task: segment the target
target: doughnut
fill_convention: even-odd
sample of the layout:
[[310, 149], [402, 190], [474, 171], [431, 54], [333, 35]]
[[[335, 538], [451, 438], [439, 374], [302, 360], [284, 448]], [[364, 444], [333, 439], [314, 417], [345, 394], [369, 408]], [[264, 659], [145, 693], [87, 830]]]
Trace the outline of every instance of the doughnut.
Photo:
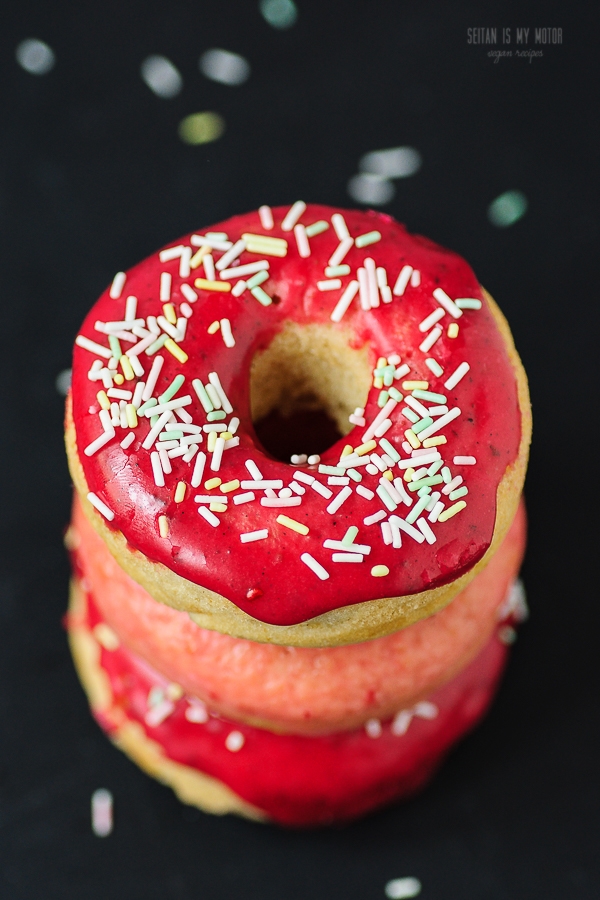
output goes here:
[[[72, 384], [66, 411], [66, 440], [71, 474], [86, 516], [121, 568], [155, 600], [192, 616], [195, 625], [236, 639], [305, 649], [355, 644], [391, 635], [442, 610], [490, 563], [514, 520], [524, 479], [531, 428], [527, 383], [505, 319], [464, 260], [379, 213], [345, 211], [297, 202], [291, 208], [260, 209], [182, 238], [115, 279], [88, 314], [75, 341]], [[305, 457], [301, 432], [294, 461], [279, 460], [257, 437], [260, 422], [275, 410], [283, 417], [314, 408], [325, 411], [341, 436], [317, 456]]]

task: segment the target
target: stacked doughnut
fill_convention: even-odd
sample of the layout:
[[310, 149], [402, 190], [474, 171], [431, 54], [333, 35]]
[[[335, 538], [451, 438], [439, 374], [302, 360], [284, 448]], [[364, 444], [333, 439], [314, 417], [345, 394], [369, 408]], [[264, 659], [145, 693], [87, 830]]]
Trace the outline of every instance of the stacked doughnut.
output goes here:
[[[72, 387], [67, 404], [65, 440], [76, 493], [67, 543], [73, 557], [73, 577], [68, 625], [73, 655], [94, 714], [111, 738], [143, 768], [204, 810], [304, 826], [347, 820], [421, 788], [454, 742], [479, 720], [493, 696], [522, 603], [515, 583], [525, 546], [525, 517], [521, 499], [531, 428], [526, 379], [504, 317], [463, 260], [378, 213], [344, 211], [298, 202], [287, 208], [264, 208], [188, 235], [116, 278], [89, 313], [75, 342]], [[285, 462], [257, 440], [258, 423], [276, 413], [282, 433], [305, 410], [320, 410], [335, 422], [339, 439], [319, 454], [306, 455], [307, 435], [297, 432], [297, 454]]]

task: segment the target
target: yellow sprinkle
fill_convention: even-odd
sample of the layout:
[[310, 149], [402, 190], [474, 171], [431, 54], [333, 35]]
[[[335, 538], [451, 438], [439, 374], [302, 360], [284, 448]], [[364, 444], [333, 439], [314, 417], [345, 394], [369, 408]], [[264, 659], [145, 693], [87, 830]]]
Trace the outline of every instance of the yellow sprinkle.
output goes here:
[[209, 432], [208, 437], [207, 447], [209, 452], [213, 452], [215, 448], [218, 435], [218, 432]]
[[343, 458], [349, 455], [353, 452], [353, 448], [351, 444], [346, 444], [341, 454], [341, 458]]
[[202, 262], [203, 258], [211, 252], [212, 248], [207, 245], [202, 245], [192, 257], [190, 261], [190, 268], [195, 269], [199, 267]]
[[114, 382], [118, 385], [122, 385], [124, 382], [124, 378], [122, 374], [117, 372], [114, 376]]
[[236, 479], [222, 484], [221, 483], [220, 488], [221, 492], [226, 493], [236, 490], [240, 487], [240, 481]]
[[413, 448], [413, 449], [417, 449], [421, 447], [421, 442], [415, 433], [411, 429], [407, 429], [404, 433], [407, 440]]
[[227, 281], [212, 281], [201, 278], [196, 278], [194, 284], [200, 289], [222, 292], [227, 292], [231, 290], [231, 284]]
[[220, 321], [218, 320], [214, 320], [207, 329], [208, 334], [215, 334], [220, 328]]
[[305, 535], [309, 534], [309, 529], [306, 525], [302, 524], [291, 518], [287, 516], [283, 515], [279, 515], [276, 520], [278, 523], [283, 525], [300, 534]]
[[174, 499], [176, 503], [180, 503], [184, 500], [186, 492], [186, 486], [185, 482], [178, 482], [175, 493]]
[[388, 469], [389, 470], [384, 471], [382, 477], [386, 478], [387, 480], [392, 481], [393, 479], [393, 475], [392, 471]]
[[403, 477], [406, 483], [410, 483], [414, 474], [415, 470], [413, 467], [409, 467], [405, 472]]
[[109, 410], [110, 408], [110, 401], [107, 395], [104, 390], [100, 390], [96, 396], [98, 401], [102, 409]]
[[371, 575], [374, 577], [383, 577], [388, 575], [390, 570], [387, 566], [383, 565], [375, 565], [371, 570]]
[[129, 403], [126, 407], [126, 415], [128, 426], [131, 428], [136, 428], [138, 424], [137, 412], [133, 404]]
[[376, 369], [377, 368], [382, 368], [386, 366], [387, 364], [387, 359], [383, 357], [378, 358]]
[[406, 391], [410, 391], [418, 389], [421, 390], [428, 390], [429, 386], [429, 381], [404, 381], [402, 384], [403, 389]]
[[459, 331], [459, 324], [454, 322], [449, 325], [447, 333], [449, 338], [457, 338]]
[[460, 500], [452, 506], [442, 511], [438, 517], [438, 521], [444, 522], [452, 517], [462, 510], [467, 505], [465, 501]]
[[93, 629], [94, 636], [98, 642], [108, 651], [115, 651], [119, 646], [120, 642], [118, 636], [106, 623], [100, 622]]
[[232, 439], [233, 435], [233, 434], [227, 431], [220, 433], [220, 437], [221, 437], [226, 441]]
[[120, 359], [120, 363], [125, 379], [129, 381], [134, 380], [135, 375], [133, 370], [129, 359], [126, 355], [122, 355]]
[[377, 444], [375, 440], [370, 440], [356, 448], [354, 452], [359, 456], [364, 455], [368, 453], [372, 450], [376, 448]]
[[[249, 252], [264, 252], [268, 255], [283, 256], [287, 254], [288, 245], [287, 240], [280, 238], [276, 238], [265, 235], [248, 233], [244, 233], [241, 238], [246, 242]], [[250, 250], [251, 245], [260, 248], [257, 250]]]
[[166, 538], [169, 533], [169, 519], [163, 515], [158, 518], [159, 531], [161, 538]]
[[163, 312], [166, 319], [170, 324], [176, 325], [177, 321], [176, 311], [172, 303], [167, 303], [163, 305]]
[[165, 341], [164, 346], [179, 362], [184, 363], [188, 360], [188, 356], [170, 337]]
[[378, 376], [374, 378], [373, 382], [373, 386], [377, 389], [382, 389], [383, 387], [383, 378], [380, 376]]
[[182, 687], [178, 684], [173, 682], [168, 684], [165, 692], [168, 699], [172, 701], [177, 701], [182, 697], [184, 692]]
[[227, 512], [227, 505], [222, 503], [216, 502], [212, 502], [209, 506], [210, 511], [217, 512]]
[[447, 438], [443, 435], [438, 436], [425, 439], [424, 438], [423, 445], [424, 448], [428, 448], [437, 446], [447, 443]]
[[217, 487], [222, 483], [222, 479], [218, 477], [214, 477], [214, 478], [207, 480], [204, 484], [205, 489], [210, 490]]
[[248, 241], [246, 248], [248, 252], [263, 256], [268, 256], [285, 257], [287, 254], [287, 243], [285, 248], [265, 244], [253, 241]]

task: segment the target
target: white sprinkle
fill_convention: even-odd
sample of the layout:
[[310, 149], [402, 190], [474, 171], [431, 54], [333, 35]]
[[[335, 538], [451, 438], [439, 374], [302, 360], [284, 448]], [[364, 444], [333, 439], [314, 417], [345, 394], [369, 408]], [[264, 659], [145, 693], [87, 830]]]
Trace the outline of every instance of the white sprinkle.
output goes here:
[[302, 498], [298, 496], [287, 498], [283, 498], [265, 496], [261, 498], [260, 502], [262, 506], [273, 508], [298, 506], [302, 503]]
[[236, 53], [218, 48], [213, 48], [204, 52], [199, 59], [199, 68], [206, 77], [216, 82], [228, 85], [239, 85], [245, 82], [250, 74], [250, 65], [244, 57]]
[[168, 455], [166, 446], [162, 446], [172, 442], [164, 442], [158, 445], [158, 451], [162, 469], [165, 474], [171, 474], [172, 470], [171, 464]]
[[444, 503], [441, 501], [437, 501], [434, 506], [428, 518], [429, 522], [433, 523], [437, 522], [439, 515], [443, 511], [444, 507]]
[[290, 459], [291, 463], [294, 465], [302, 465], [308, 462], [308, 458], [306, 454], [293, 454]]
[[334, 514], [342, 505], [345, 501], [352, 493], [352, 488], [346, 485], [333, 499], [326, 508], [326, 511], [330, 514]]
[[151, 55], [144, 60], [141, 66], [141, 77], [150, 89], [158, 96], [167, 99], [171, 99], [180, 93], [183, 85], [183, 80], [180, 73], [170, 60], [163, 56], [157, 55]]
[[243, 504], [255, 500], [256, 496], [252, 491], [236, 494], [233, 497], [233, 504], [237, 505]]
[[281, 226], [282, 231], [287, 232], [292, 230], [306, 209], [306, 203], [302, 201], [296, 201], [290, 208], [283, 220]]
[[303, 483], [308, 485], [312, 485], [315, 481], [315, 477], [309, 474], [299, 470], [294, 472], [293, 478]]
[[193, 311], [187, 302], [180, 303], [180, 311], [185, 317], [189, 319], [193, 315]]
[[394, 380], [398, 380], [402, 378], [410, 372], [410, 366], [405, 363], [397, 369], [394, 375]]
[[381, 510], [363, 519], [363, 523], [366, 525], [374, 524], [380, 521], [387, 516], [385, 510]]
[[126, 279], [126, 274], [123, 272], [117, 272], [113, 279], [112, 283], [110, 288], [109, 295], [111, 299], [119, 299], [121, 295]]
[[188, 698], [188, 705], [185, 711], [185, 718], [192, 723], [202, 724], [207, 722], [209, 718], [208, 711], [204, 703], [194, 698]]
[[336, 266], [340, 264], [354, 244], [353, 238], [349, 237], [341, 240], [338, 246], [328, 261], [329, 266]]
[[361, 554], [354, 553], [348, 552], [341, 552], [337, 553], [332, 553], [332, 562], [351, 563], [358, 563], [363, 562], [364, 558]]
[[235, 346], [235, 340], [232, 333], [231, 324], [229, 318], [225, 318], [220, 320], [221, 329], [221, 333], [225, 344], [229, 349]]
[[191, 480], [191, 486], [195, 488], [199, 486], [202, 480], [206, 461], [206, 454], [203, 452], [199, 452], [195, 462]]
[[329, 476], [327, 481], [328, 485], [333, 486], [342, 486], [349, 485], [350, 481], [350, 478], [346, 476]]
[[193, 420], [191, 415], [183, 408], [174, 409], [174, 413], [177, 418], [181, 420], [182, 423], [191, 424]]
[[327, 580], [330, 576], [326, 569], [322, 566], [308, 553], [303, 553], [300, 558], [318, 577], [321, 580]]
[[97, 511], [101, 513], [108, 521], [112, 521], [114, 518], [114, 513], [94, 492], [88, 492], [87, 497], [88, 501], [95, 507]]
[[351, 423], [359, 427], [364, 427], [366, 424], [366, 419], [362, 416], [358, 416], [354, 414], [350, 414], [348, 418]]
[[184, 396], [170, 400], [165, 402], [148, 408], [144, 411], [143, 415], [148, 418], [152, 417], [155, 415], [161, 415], [166, 412], [171, 412], [192, 403], [192, 398], [189, 394]]
[[438, 715], [439, 711], [437, 706], [432, 702], [424, 700], [425, 701], [419, 701], [413, 708], [414, 715], [427, 720], [434, 720]]
[[240, 534], [240, 539], [242, 543], [247, 543], [265, 539], [268, 537], [268, 529], [262, 529], [251, 532], [243, 533]]
[[296, 240], [299, 256], [302, 258], [308, 258], [311, 254], [310, 246], [304, 225], [300, 224], [294, 225], [294, 233]]
[[274, 222], [271, 208], [267, 205], [262, 205], [258, 210], [261, 223], [262, 227], [266, 230], [272, 230], [274, 226]]
[[455, 301], [457, 306], [461, 309], [479, 309], [483, 306], [481, 300], [473, 298], [460, 298]]
[[385, 505], [389, 511], [394, 512], [398, 505], [386, 488], [381, 482], [376, 488], [376, 492]]
[[183, 455], [183, 461], [187, 463], [191, 462], [191, 461], [199, 449], [198, 444], [191, 444], [189, 447], [188, 452]]
[[379, 481], [379, 485], [385, 489], [397, 505], [403, 501], [403, 497], [399, 494], [394, 484], [387, 479], [382, 477]]
[[280, 490], [278, 494], [279, 498], [284, 499], [285, 499], [289, 498], [293, 496], [293, 492], [289, 487], [285, 487]]
[[358, 267], [357, 274], [359, 286], [359, 296], [361, 309], [367, 312], [370, 308], [370, 299], [368, 277], [365, 267]]
[[31, 74], [40, 75], [44, 75], [51, 71], [55, 63], [55, 55], [53, 51], [45, 42], [34, 38], [30, 38], [22, 41], [18, 44], [15, 53], [17, 61], [22, 68]]
[[264, 270], [268, 270], [270, 265], [268, 260], [261, 260], [232, 268], [223, 269], [220, 273], [220, 278], [223, 280], [232, 280], [244, 277], [248, 275], [252, 275]]
[[379, 470], [377, 466], [372, 463], [368, 463], [366, 467], [366, 470], [368, 474], [373, 475], [373, 476], [378, 474]]
[[475, 465], [477, 461], [474, 456], [455, 456], [453, 459], [453, 465]]
[[225, 442], [223, 438], [219, 436], [216, 440], [211, 460], [210, 469], [215, 472], [219, 471], [220, 469], [224, 447]]
[[382, 533], [382, 538], [385, 545], [391, 545], [393, 542], [393, 538], [392, 529], [390, 523], [386, 521], [382, 521], [380, 526]]
[[172, 278], [170, 273], [166, 272], [162, 272], [160, 276], [160, 298], [159, 296], [160, 302], [169, 301], [171, 297], [171, 288]]
[[146, 386], [142, 395], [142, 401], [145, 402], [151, 398], [164, 362], [164, 358], [161, 356], [156, 356], [154, 360], [149, 374], [147, 379]]
[[439, 307], [436, 309], [419, 324], [419, 330], [422, 332], [426, 332], [442, 318], [445, 314], [445, 310]]
[[82, 335], [78, 335], [75, 340], [75, 344], [94, 353], [99, 356], [106, 359], [111, 359], [112, 355], [112, 351], [108, 348], [97, 343], [87, 338]]
[[389, 521], [389, 525], [391, 530], [392, 536], [392, 545], [394, 549], [400, 549], [402, 546], [402, 542], [401, 533], [396, 521], [395, 522], [393, 516]]
[[237, 752], [244, 746], [245, 740], [244, 735], [238, 731], [232, 731], [227, 736], [225, 743], [226, 748], [233, 753]]
[[247, 470], [251, 476], [255, 481], [262, 482], [264, 479], [262, 474], [260, 470], [256, 464], [252, 459], [245, 460], [245, 466]]
[[456, 305], [442, 288], [436, 288], [433, 292], [433, 296], [440, 304], [443, 307], [455, 318], [459, 318], [463, 314], [461, 309], [459, 309]]
[[111, 430], [106, 430], [96, 439], [89, 444], [84, 450], [85, 456], [91, 456], [94, 454], [112, 439], [115, 434], [114, 428], [111, 424]]
[[422, 543], [425, 539], [421, 531], [405, 521], [405, 520], [397, 516], [390, 517], [390, 522], [394, 521], [396, 525], [414, 539], [418, 543]]
[[347, 239], [350, 237], [346, 222], [342, 214], [338, 213], [334, 213], [330, 218], [337, 236], [340, 241]]
[[220, 236], [216, 237], [208, 234], [204, 235], [194, 234], [190, 236], [190, 243], [194, 246], [199, 247], [204, 246], [208, 246], [215, 250], [226, 251], [230, 249], [232, 245], [232, 242]]
[[[278, 490], [283, 487], [283, 480], [278, 479], [264, 480], [262, 477], [256, 480], [249, 480], [241, 481], [241, 488], [245, 490], [247, 489], [251, 490], [256, 489], [264, 490], [269, 489]], [[247, 467], [250, 471], [250, 467], [248, 464], [251, 460], [246, 462]]]
[[292, 491], [301, 496], [305, 494], [306, 489], [300, 485], [296, 481], [292, 481], [289, 486]]
[[323, 542], [323, 546], [328, 549], [350, 552], [360, 555], [369, 555], [372, 549], [370, 545], [352, 544], [348, 545], [336, 540], [328, 539]]
[[449, 411], [449, 412], [442, 416], [430, 426], [429, 426], [419, 433], [419, 439], [422, 441], [429, 437], [442, 428], [461, 414], [460, 408], [455, 407]]
[[469, 363], [465, 361], [460, 364], [449, 378], [444, 383], [445, 387], [450, 390], [456, 386], [470, 369]]
[[395, 490], [400, 497], [403, 502], [410, 507], [412, 506], [413, 500], [409, 495], [406, 490], [402, 478], [398, 477], [399, 478], [395, 478], [393, 482]]
[[399, 274], [393, 289], [393, 294], [396, 296], [402, 296], [404, 293], [410, 279], [413, 270], [411, 266], [407, 265], [404, 265]]
[[415, 451], [414, 458], [403, 459], [398, 461], [397, 465], [399, 469], [407, 469], [414, 466], [416, 462], [421, 465], [434, 462], [442, 458], [438, 450], [432, 449], [425, 449], [425, 452]]
[[420, 271], [415, 269], [414, 269], [411, 276], [411, 282], [410, 282], [412, 287], [416, 287], [420, 286], [421, 282]]
[[180, 286], [180, 290], [183, 296], [191, 303], [196, 303], [198, 296], [191, 286], [183, 282]]
[[221, 401], [223, 409], [229, 414], [233, 412], [233, 408], [230, 403], [221, 384], [218, 374], [215, 371], [208, 374], [209, 382], [213, 385], [217, 392]]
[[378, 426], [386, 419], [388, 418], [399, 402], [391, 398], [390, 398], [364, 433], [362, 439], [364, 443], [372, 439]]
[[364, 267], [366, 272], [367, 284], [367, 290], [370, 308], [378, 308], [380, 304], [375, 261], [370, 257], [364, 258]]
[[146, 724], [152, 728], [157, 727], [173, 713], [175, 707], [171, 700], [165, 698], [152, 706], [147, 712], [144, 718]]
[[423, 353], [428, 352], [431, 348], [441, 336], [443, 332], [439, 326], [437, 326], [432, 329], [419, 346], [419, 348]]
[[375, 739], [381, 737], [382, 733], [382, 726], [380, 720], [376, 718], [371, 718], [365, 722], [364, 728], [366, 733], [370, 738]]
[[123, 449], [127, 449], [134, 442], [135, 438], [135, 433], [131, 430], [126, 436], [120, 443], [120, 445]]
[[406, 404], [416, 412], [418, 413], [421, 418], [428, 417], [429, 413], [427, 408], [414, 397], [411, 395], [409, 395], [404, 398]]
[[420, 516], [415, 523], [426, 539], [427, 543], [432, 544], [436, 542], [436, 537], [429, 525], [425, 519]]
[[407, 731], [413, 716], [412, 710], [403, 710], [398, 712], [394, 718], [391, 725], [391, 732], [396, 736], [403, 736]]
[[328, 280], [317, 281], [317, 289], [322, 292], [335, 290], [341, 288], [342, 284], [341, 279], [338, 278], [334, 279], [326, 279]]
[[378, 438], [383, 437], [388, 430], [392, 427], [392, 422], [389, 418], [383, 420], [374, 431], [374, 436]]
[[111, 834], [113, 827], [113, 797], [110, 791], [103, 789], [98, 789], [93, 792], [91, 799], [91, 825], [93, 833], [99, 837], [105, 837]]
[[374, 492], [360, 484], [358, 484], [355, 489], [356, 493], [357, 493], [365, 499], [372, 500], [375, 496]]
[[132, 392], [128, 390], [124, 390], [116, 388], [111, 388], [106, 391], [108, 397], [116, 399], [131, 400], [132, 396]]
[[225, 494], [225, 496], [213, 494], [206, 495], [194, 495], [194, 502], [204, 504], [210, 504], [216, 502], [222, 503], [226, 505], [228, 502], [228, 498]]
[[156, 451], [152, 451], [150, 455], [153, 474], [154, 482], [158, 487], [162, 487], [165, 485], [164, 474], [161, 464], [159, 453]]
[[311, 487], [324, 498], [328, 499], [332, 496], [333, 492], [328, 488], [317, 480], [315, 478], [310, 484]]
[[230, 248], [218, 261], [214, 267], [219, 271], [226, 270], [233, 261], [246, 249], [247, 245], [245, 240], [239, 238]]
[[216, 527], [220, 524], [219, 518], [212, 512], [204, 506], [198, 506], [198, 512], [211, 526]]
[[190, 247], [185, 247], [181, 255], [179, 269], [179, 276], [182, 278], [186, 278], [190, 276], [191, 267], [190, 266], [192, 254], [192, 251]]
[[246, 288], [246, 282], [243, 280], [238, 280], [232, 289], [231, 292], [233, 296], [238, 297], [243, 293]]
[[160, 262], [167, 262], [179, 257], [180, 257], [184, 249], [185, 249], [183, 243], [164, 250], [159, 253], [159, 258]]
[[[390, 900], [408, 900], [419, 895], [421, 891], [421, 883], [417, 878], [409, 877], [390, 880], [386, 885], [385, 890], [386, 897]], [[403, 734], [404, 732], [397, 732]]]
[[331, 320], [338, 323], [343, 317], [359, 288], [359, 282], [356, 280], [352, 280], [345, 289], [337, 303], [331, 315]]
[[152, 316], [148, 316], [146, 322], [147, 320], [147, 326], [149, 330], [158, 336], [160, 333], [160, 329], [156, 321], [156, 317]]
[[385, 267], [377, 267], [376, 272], [377, 284], [380, 289], [387, 285], [387, 273]]
[[[150, 334], [130, 348], [126, 352], [127, 357], [131, 360], [134, 356], [138, 356], [152, 344], [156, 339], [156, 334], [151, 332]], [[155, 357], [156, 360], [163, 357]]]

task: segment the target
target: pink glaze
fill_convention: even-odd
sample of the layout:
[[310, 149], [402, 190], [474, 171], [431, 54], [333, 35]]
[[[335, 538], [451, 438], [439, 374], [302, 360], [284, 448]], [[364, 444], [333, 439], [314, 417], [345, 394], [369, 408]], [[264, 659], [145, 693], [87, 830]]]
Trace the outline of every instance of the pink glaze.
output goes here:
[[325, 649], [294, 648], [250, 642], [200, 628], [185, 614], [158, 603], [121, 570], [83, 514], [80, 503], [75, 500], [72, 525], [76, 537], [75, 566], [81, 577], [85, 578], [100, 613], [128, 648], [168, 678], [224, 716], [292, 733], [323, 734], [358, 727], [370, 718], [387, 718], [400, 708], [408, 707], [450, 679], [473, 658], [489, 638], [498, 622], [498, 609], [518, 571], [524, 550], [526, 525], [523, 502], [503, 544], [486, 567], [444, 610], [395, 634], [371, 642]]
[[[148, 737], [159, 743], [168, 758], [222, 781], [240, 797], [283, 825], [299, 827], [321, 825], [350, 820], [390, 802], [414, 794], [431, 778], [452, 745], [477, 723], [489, 706], [507, 657], [507, 647], [494, 635], [475, 659], [453, 679], [428, 697], [430, 719], [414, 714], [404, 734], [394, 734], [391, 721], [382, 723], [380, 737], [370, 737], [364, 728], [320, 737], [281, 735], [212, 715], [206, 723], [189, 722], [185, 715], [190, 703], [186, 696], [174, 702], [172, 714], [154, 728], [146, 723], [148, 693], [153, 687], [166, 688], [166, 680], [122, 645], [114, 651], [101, 650], [101, 664], [108, 676], [113, 694], [113, 706], [107, 709], [93, 711], [101, 727], [111, 734], [125, 718], [140, 723]], [[94, 628], [102, 619], [88, 592], [86, 608], [82, 616], [69, 617], [69, 629]], [[226, 740], [233, 730], [242, 735], [243, 745], [236, 753], [226, 748]]]
[[[141, 418], [131, 447], [121, 449], [122, 429], [91, 457], [82, 452], [102, 433], [96, 396], [103, 383], [87, 379], [96, 354], [77, 345], [74, 352], [72, 400], [76, 436], [87, 484], [115, 515], [109, 526], [124, 533], [130, 545], [184, 577], [222, 595], [260, 621], [281, 625], [301, 622], [335, 608], [386, 596], [403, 596], [441, 585], [471, 568], [490, 545], [496, 517], [496, 490], [508, 465], [516, 460], [521, 432], [515, 378], [507, 353], [474, 273], [463, 259], [419, 236], [413, 236], [385, 214], [343, 211], [351, 236], [378, 230], [383, 239], [360, 250], [354, 245], [343, 260], [352, 270], [336, 291], [319, 291], [316, 285], [339, 242], [332, 227], [310, 239], [311, 257], [301, 259], [292, 233], [280, 229], [286, 209], [274, 209], [275, 227], [268, 235], [286, 239], [290, 246], [286, 258], [269, 257], [269, 279], [260, 286], [276, 301], [264, 308], [247, 289], [240, 296], [194, 288], [198, 294], [181, 348], [190, 358], [183, 364], [163, 348], [164, 364], [154, 396], [165, 390], [179, 372], [187, 379], [178, 394], [193, 397], [186, 409], [197, 425], [206, 423], [206, 415], [191, 385], [193, 378], [207, 384], [209, 372], [217, 372], [234, 411], [239, 420], [239, 446], [225, 449], [219, 473], [210, 471], [211, 453], [200, 488], [189, 488], [193, 465], [175, 457], [163, 488], [155, 485], [149, 451], [140, 447], [149, 430], [149, 419]], [[193, 495], [206, 492], [203, 482], [216, 474], [224, 481], [250, 479], [244, 463], [253, 459], [266, 479], [279, 479], [288, 486], [296, 469], [267, 455], [256, 441], [249, 408], [249, 371], [252, 358], [290, 320], [301, 324], [328, 323], [334, 329], [350, 330], [357, 348], [369, 344], [371, 363], [397, 352], [410, 367], [407, 379], [428, 381], [430, 391], [446, 395], [448, 408], [460, 407], [461, 414], [438, 432], [449, 440], [439, 449], [453, 476], [461, 474], [468, 489], [467, 506], [451, 519], [431, 525], [437, 540], [419, 543], [404, 533], [401, 549], [383, 543], [380, 524], [364, 525], [363, 520], [380, 510], [390, 514], [377, 494], [369, 501], [354, 491], [334, 515], [326, 511], [330, 502], [308, 486], [299, 506], [275, 510], [260, 504], [261, 490], [253, 502], [230, 506], [214, 527], [200, 516]], [[137, 296], [137, 317], [163, 314], [158, 288], [162, 271], [172, 275], [171, 301], [181, 316], [181, 283], [194, 287], [195, 278], [207, 275], [201, 267], [181, 280], [178, 259], [162, 263], [157, 253], [129, 271], [120, 299], [111, 299], [107, 289], [87, 316], [80, 334], [108, 348], [108, 337], [95, 329], [95, 321], [123, 320], [127, 295]], [[408, 286], [403, 296], [365, 311], [356, 296], [340, 324], [331, 323], [330, 316], [344, 289], [368, 257], [385, 270], [391, 287], [405, 263], [420, 271], [420, 287]], [[441, 306], [432, 294], [440, 286], [452, 300], [465, 297], [484, 300], [481, 310], [468, 309], [457, 319], [445, 311], [442, 337], [425, 353], [418, 348], [425, 336], [418, 324]], [[372, 551], [362, 564], [334, 563], [323, 544], [326, 539], [341, 540], [350, 525], [359, 526], [357, 542], [370, 544]], [[212, 227], [235, 241], [245, 232], [265, 233], [256, 211]], [[384, 436], [405, 459], [404, 432], [411, 425], [399, 404], [391, 414], [392, 426]], [[322, 455], [322, 464], [336, 464], [346, 442], [359, 447], [366, 429], [358, 427]], [[221, 332], [207, 334], [210, 323], [228, 317], [236, 344], [226, 348]], [[304, 224], [330, 219], [334, 209], [310, 205], [300, 220]], [[310, 526], [309, 536], [303, 536], [275, 522], [282, 513]], [[365, 413], [367, 425], [377, 416], [380, 390], [371, 387]], [[455, 388], [445, 389], [444, 381], [466, 360], [471, 368]], [[307, 551], [330, 575], [322, 581], [300, 558]], [[240, 534], [267, 528], [267, 540], [241, 544]], [[453, 466], [454, 455], [475, 455], [476, 466]], [[189, 486], [184, 502], [174, 503], [175, 486], [181, 480]], [[380, 479], [361, 470], [364, 486], [375, 491]], [[434, 358], [445, 371], [441, 377], [433, 375], [424, 360]], [[265, 255], [243, 251], [238, 258], [242, 266]], [[373, 578], [371, 568], [385, 564], [390, 572], [385, 578]], [[168, 518], [169, 536], [160, 537], [158, 517]], [[320, 475], [316, 466], [303, 467], [327, 487], [327, 475]], [[457, 322], [461, 328], [455, 340], [447, 337], [448, 324]], [[139, 357], [147, 377], [153, 358], [143, 352]], [[395, 513], [404, 519], [410, 510], [400, 504]], [[120, 386], [133, 390], [138, 378]], [[393, 384], [404, 393], [401, 378]], [[190, 235], [177, 243], [189, 246]], [[394, 478], [403, 473], [393, 466]], [[206, 435], [200, 451], [207, 451]], [[124, 341], [122, 351], [132, 347]]]

